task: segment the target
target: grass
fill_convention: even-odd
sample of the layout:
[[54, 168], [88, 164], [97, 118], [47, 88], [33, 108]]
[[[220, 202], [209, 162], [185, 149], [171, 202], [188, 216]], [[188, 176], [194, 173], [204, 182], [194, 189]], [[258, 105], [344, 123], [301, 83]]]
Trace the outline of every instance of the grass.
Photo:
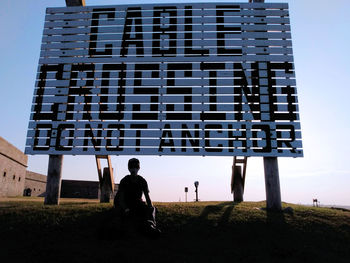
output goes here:
[[154, 203], [159, 210], [157, 221], [163, 235], [158, 240], [132, 234], [124, 236], [117, 235], [112, 204], [99, 204], [96, 200], [74, 199], [62, 199], [60, 206], [43, 206], [43, 198], [21, 198], [0, 199], [0, 262], [200, 262], [350, 262], [350, 212], [326, 208], [315, 208], [283, 203], [283, 207], [291, 206], [294, 210], [294, 214], [268, 212], [264, 210], [265, 202], [244, 202], [240, 203], [224, 202]]

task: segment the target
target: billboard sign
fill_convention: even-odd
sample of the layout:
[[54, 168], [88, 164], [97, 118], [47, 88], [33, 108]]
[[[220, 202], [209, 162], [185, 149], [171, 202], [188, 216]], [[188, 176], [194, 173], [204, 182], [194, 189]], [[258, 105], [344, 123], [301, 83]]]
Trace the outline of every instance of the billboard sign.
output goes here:
[[283, 3], [183, 3], [179, 4], [156, 4], [47, 8], [36, 84], [27, 137], [26, 154], [114, 155], [204, 155], [249, 156], [287, 156], [298, 157], [303, 156], [293, 58], [288, 5]]

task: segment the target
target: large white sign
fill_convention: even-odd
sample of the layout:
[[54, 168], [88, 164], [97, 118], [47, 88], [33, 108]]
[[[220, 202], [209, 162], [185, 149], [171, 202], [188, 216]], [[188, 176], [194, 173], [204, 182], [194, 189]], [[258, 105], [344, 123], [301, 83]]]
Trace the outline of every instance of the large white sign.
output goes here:
[[192, 3], [186, 4], [131, 5], [51, 8], [47, 9], [36, 84], [26, 146], [26, 154], [119, 155], [198, 155], [257, 156], [289, 156], [298, 157], [303, 156], [294, 69], [288, 5], [277, 3], [265, 4], [251, 3]]

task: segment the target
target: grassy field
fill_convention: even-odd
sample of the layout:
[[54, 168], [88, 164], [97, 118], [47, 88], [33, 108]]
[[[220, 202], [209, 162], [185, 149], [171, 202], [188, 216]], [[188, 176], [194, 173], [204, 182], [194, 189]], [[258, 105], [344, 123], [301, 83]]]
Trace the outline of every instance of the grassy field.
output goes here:
[[111, 204], [100, 204], [95, 201], [79, 199], [62, 199], [60, 206], [44, 206], [42, 198], [14, 198], [0, 199], [0, 262], [153, 262], [345, 262], [350, 263], [350, 212], [326, 208], [315, 208], [283, 203], [283, 207], [293, 207], [294, 213], [273, 213], [264, 210], [265, 202], [245, 202], [241, 203], [223, 202], [155, 203], [159, 210], [157, 221], [163, 235], [158, 239], [151, 239], [131, 233], [120, 236], [116, 230], [115, 219]]

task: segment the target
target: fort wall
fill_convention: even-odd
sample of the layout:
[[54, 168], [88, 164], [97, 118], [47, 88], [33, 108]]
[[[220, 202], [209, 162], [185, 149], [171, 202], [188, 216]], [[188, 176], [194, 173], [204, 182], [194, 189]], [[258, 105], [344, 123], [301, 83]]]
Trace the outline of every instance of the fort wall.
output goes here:
[[22, 196], [24, 188], [26, 172], [28, 157], [18, 149], [14, 146], [1, 137], [0, 138], [0, 196], [8, 197], [13, 196]]

